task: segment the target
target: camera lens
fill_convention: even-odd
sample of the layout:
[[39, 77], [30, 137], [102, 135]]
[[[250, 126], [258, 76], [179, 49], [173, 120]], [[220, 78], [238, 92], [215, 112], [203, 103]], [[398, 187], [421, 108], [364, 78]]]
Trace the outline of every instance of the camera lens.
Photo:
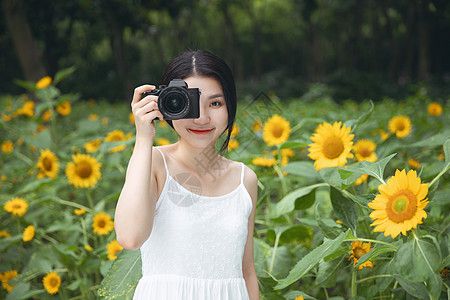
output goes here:
[[167, 113], [175, 115], [176, 114], [178, 114], [183, 111], [186, 107], [186, 100], [183, 94], [177, 93], [178, 92], [173, 92], [166, 95], [162, 104], [164, 109]]

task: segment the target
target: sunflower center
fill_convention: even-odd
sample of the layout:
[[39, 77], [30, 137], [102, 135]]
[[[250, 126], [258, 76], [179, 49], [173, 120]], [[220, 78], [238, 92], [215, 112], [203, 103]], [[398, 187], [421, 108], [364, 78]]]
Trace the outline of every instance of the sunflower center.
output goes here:
[[55, 278], [51, 280], [51, 285], [53, 286], [57, 286], [58, 284], [58, 282], [56, 278]]
[[280, 138], [283, 132], [283, 129], [281, 127], [277, 126], [275, 126], [272, 130], [272, 135], [276, 138]]
[[386, 212], [390, 220], [394, 222], [399, 223], [412, 219], [415, 214], [417, 210], [417, 199], [415, 195], [411, 191], [407, 190], [401, 190], [395, 194], [388, 200]]
[[19, 204], [14, 204], [13, 207], [15, 209], [20, 209], [22, 206]]
[[334, 159], [340, 156], [344, 149], [344, 145], [342, 141], [339, 137], [335, 136], [330, 136], [332, 137], [327, 138], [324, 143], [323, 146], [323, 152], [325, 156], [329, 159]]
[[363, 157], [369, 157], [371, 153], [372, 152], [368, 149], [366, 148], [361, 149], [359, 150], [359, 154]]
[[397, 122], [396, 126], [397, 130], [402, 131], [405, 129], [405, 124], [402, 122]]
[[97, 225], [99, 226], [97, 227], [104, 228], [106, 226], [106, 222], [103, 220], [99, 220]]
[[43, 165], [46, 171], [47, 170], [51, 170], [52, 168], [52, 160], [48, 158], [44, 158], [43, 161]]
[[77, 175], [82, 178], [88, 178], [92, 173], [92, 168], [90, 164], [86, 162], [82, 162], [78, 164], [77, 163], [76, 171]]
[[356, 257], [358, 259], [367, 253], [366, 252], [364, 249], [357, 247], [357, 248], [353, 250], [353, 254], [355, 258]]

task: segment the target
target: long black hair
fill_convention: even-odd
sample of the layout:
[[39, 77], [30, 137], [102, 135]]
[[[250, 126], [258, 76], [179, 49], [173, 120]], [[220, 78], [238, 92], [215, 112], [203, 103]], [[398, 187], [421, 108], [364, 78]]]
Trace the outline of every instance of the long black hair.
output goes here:
[[[176, 79], [184, 79], [191, 76], [202, 76], [215, 78], [221, 85], [225, 98], [228, 115], [227, 136], [220, 149], [220, 153], [226, 152], [231, 135], [232, 128], [235, 120], [237, 105], [237, 98], [235, 84], [233, 74], [231, 70], [224, 60], [209, 51], [203, 50], [197, 50], [195, 51], [188, 51], [181, 54], [171, 61], [166, 70], [162, 78], [161, 83], [163, 85], [168, 85], [171, 80]], [[173, 128], [172, 121], [167, 120], [167, 123]]]

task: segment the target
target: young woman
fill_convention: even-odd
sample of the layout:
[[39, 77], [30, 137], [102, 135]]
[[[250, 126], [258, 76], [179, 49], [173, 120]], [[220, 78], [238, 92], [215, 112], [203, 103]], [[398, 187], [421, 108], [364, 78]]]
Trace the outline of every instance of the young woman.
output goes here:
[[[208, 51], [184, 52], [170, 63], [161, 83], [167, 85], [172, 79], [183, 79], [190, 88], [199, 88], [201, 92], [199, 102], [200, 114], [197, 119], [166, 120], [179, 135], [179, 140], [174, 144], [158, 147], [152, 147], [155, 136], [155, 119], [163, 120], [163, 115], [158, 109], [158, 97], [153, 95], [141, 98], [142, 93], [156, 89], [151, 85], [144, 85], [135, 89], [131, 104], [136, 126], [136, 143], [127, 171], [125, 182], [118, 201], [115, 214], [115, 228], [118, 242], [126, 249], [141, 249], [143, 277], [139, 281], [133, 299], [222, 300], [260, 299], [253, 254], [253, 236], [257, 190], [257, 178], [254, 172], [243, 164], [229, 160], [220, 154], [227, 148], [236, 112], [236, 93], [232, 72], [223, 60]], [[216, 142], [223, 133], [227, 136], [218, 154], [215, 149]]]

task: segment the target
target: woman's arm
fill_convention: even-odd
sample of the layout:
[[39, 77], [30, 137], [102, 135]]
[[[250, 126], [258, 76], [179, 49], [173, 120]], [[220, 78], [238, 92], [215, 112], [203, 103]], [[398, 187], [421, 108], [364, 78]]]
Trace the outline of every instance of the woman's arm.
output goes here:
[[248, 226], [248, 231], [247, 240], [244, 251], [243, 264], [243, 274], [246, 284], [249, 295], [250, 300], [260, 300], [259, 289], [254, 262], [253, 236], [254, 230], [254, 225], [256, 209], [257, 197], [257, 176], [250, 168], [246, 167], [244, 177], [244, 184], [250, 195], [252, 200], [252, 211], [249, 217]]
[[161, 170], [159, 156], [153, 156], [153, 142], [155, 135], [155, 128], [153, 120], [157, 117], [162, 119], [162, 115], [157, 108], [157, 96], [148, 96], [141, 100], [141, 94], [145, 91], [154, 89], [154, 86], [144, 85], [135, 89], [131, 105], [135, 119], [136, 129], [136, 143], [127, 170], [125, 181], [116, 207], [114, 224], [118, 242], [126, 249], [138, 249], [145, 241], [151, 233], [158, 191], [157, 192], [156, 170]]

